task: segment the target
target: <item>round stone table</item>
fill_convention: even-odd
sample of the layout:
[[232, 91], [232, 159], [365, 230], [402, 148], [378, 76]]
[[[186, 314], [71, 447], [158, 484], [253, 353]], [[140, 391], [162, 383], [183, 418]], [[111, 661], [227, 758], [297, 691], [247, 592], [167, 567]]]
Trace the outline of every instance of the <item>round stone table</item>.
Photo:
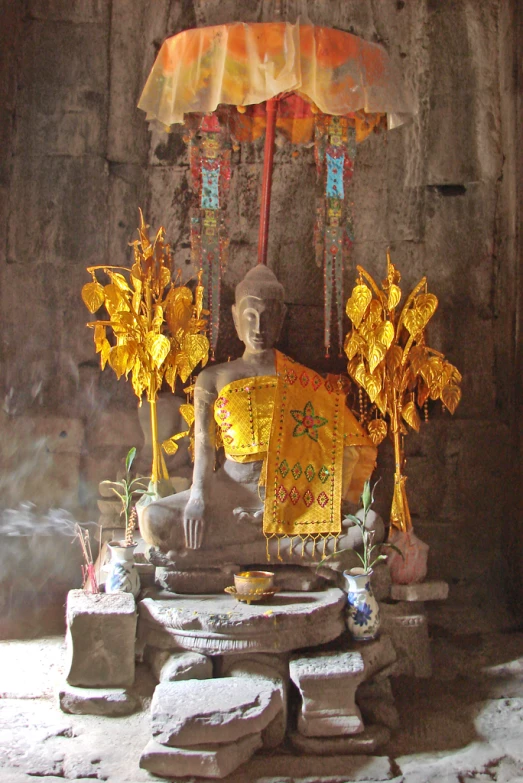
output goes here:
[[138, 638], [141, 646], [148, 645], [166, 650], [186, 650], [211, 655], [252, 652], [281, 653], [330, 642], [345, 631], [344, 611], [346, 604], [345, 592], [337, 588], [330, 588], [320, 592], [282, 592], [267, 600], [249, 605], [237, 602], [234, 597], [225, 594], [205, 595], [176, 595], [166, 592], [160, 592], [139, 602]]

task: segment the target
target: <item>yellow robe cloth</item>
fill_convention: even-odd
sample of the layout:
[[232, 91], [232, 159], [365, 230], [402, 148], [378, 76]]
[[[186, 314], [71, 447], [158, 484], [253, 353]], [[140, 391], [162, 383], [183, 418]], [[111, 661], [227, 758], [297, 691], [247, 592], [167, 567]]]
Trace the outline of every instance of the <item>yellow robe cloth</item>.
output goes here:
[[220, 428], [226, 456], [240, 463], [266, 459], [266, 491], [263, 527], [266, 536], [312, 537], [337, 536], [341, 531], [341, 502], [342, 496], [356, 503], [375, 465], [376, 449], [345, 404], [345, 392], [333, 382], [277, 352], [276, 357], [277, 376], [262, 376], [236, 380], [222, 389], [215, 403], [215, 419]]

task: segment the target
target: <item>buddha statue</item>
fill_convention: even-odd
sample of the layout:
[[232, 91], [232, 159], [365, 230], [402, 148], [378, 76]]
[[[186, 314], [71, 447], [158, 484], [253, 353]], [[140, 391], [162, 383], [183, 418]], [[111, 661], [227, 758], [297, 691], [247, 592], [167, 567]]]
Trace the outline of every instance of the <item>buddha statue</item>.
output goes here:
[[[236, 288], [233, 318], [238, 335], [245, 347], [243, 355], [234, 361], [208, 366], [200, 372], [194, 389], [195, 421], [194, 467], [191, 489], [151, 503], [140, 511], [140, 530], [145, 541], [160, 550], [157, 562], [184, 571], [196, 568], [281, 562], [307, 566], [337, 549], [357, 547], [361, 542], [360, 529], [343, 520], [342, 503], [355, 510], [365, 481], [372, 475], [377, 451], [347, 407], [342, 383], [325, 378], [274, 350], [285, 317], [284, 290], [269, 267], [259, 265], [249, 271]], [[383, 539], [383, 524], [378, 516], [370, 514], [366, 522], [376, 530], [376, 542]], [[223, 445], [226, 457], [222, 465], [215, 471], [217, 436]]]

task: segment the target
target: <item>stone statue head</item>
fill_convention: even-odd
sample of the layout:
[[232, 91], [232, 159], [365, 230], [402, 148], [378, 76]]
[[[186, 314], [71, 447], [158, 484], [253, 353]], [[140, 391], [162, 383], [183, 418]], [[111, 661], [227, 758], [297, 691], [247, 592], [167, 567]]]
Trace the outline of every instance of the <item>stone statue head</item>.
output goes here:
[[232, 308], [234, 323], [239, 337], [249, 350], [253, 352], [260, 352], [273, 347], [279, 336], [282, 326], [286, 310], [284, 302], [284, 290], [273, 272], [265, 265], [259, 264], [249, 270], [241, 282], [236, 286], [235, 295], [235, 303]]

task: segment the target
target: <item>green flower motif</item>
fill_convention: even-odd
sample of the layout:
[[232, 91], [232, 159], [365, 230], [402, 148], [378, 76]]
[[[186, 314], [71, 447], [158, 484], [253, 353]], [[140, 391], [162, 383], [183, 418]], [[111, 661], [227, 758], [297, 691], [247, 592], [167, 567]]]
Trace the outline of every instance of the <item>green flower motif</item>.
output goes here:
[[328, 419], [315, 415], [314, 409], [311, 401], [307, 402], [303, 411], [295, 410], [290, 411], [291, 415], [297, 423], [293, 431], [293, 437], [298, 437], [306, 435], [311, 439], [316, 442], [318, 441], [318, 429], [328, 423]]

